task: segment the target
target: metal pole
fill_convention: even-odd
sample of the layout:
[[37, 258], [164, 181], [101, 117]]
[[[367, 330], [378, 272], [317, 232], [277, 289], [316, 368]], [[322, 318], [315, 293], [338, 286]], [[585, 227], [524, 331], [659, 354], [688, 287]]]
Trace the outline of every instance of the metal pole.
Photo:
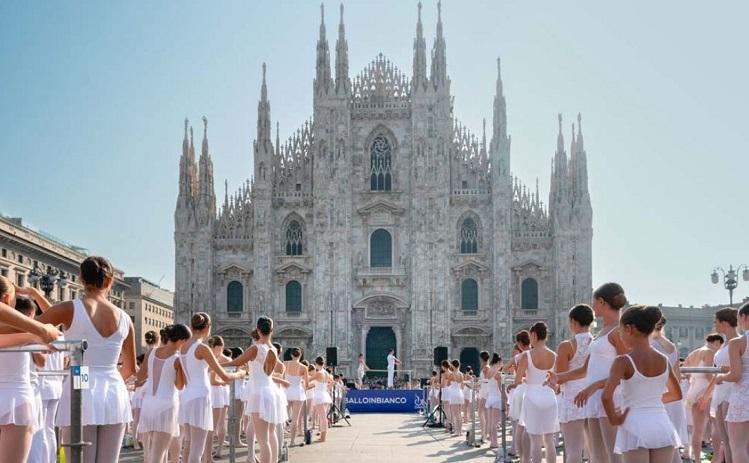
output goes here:
[[470, 395], [471, 393], [470, 410], [470, 426], [469, 430], [467, 434], [467, 445], [476, 447], [476, 420], [476, 396], [474, 387], [475, 385], [475, 379], [470, 383], [469, 390]]
[[76, 383], [74, 376], [74, 367], [81, 365], [83, 358], [83, 353], [86, 347], [85, 341], [82, 341], [80, 346], [72, 351], [70, 366], [70, 393], [71, 391], [70, 409], [70, 437], [71, 441], [67, 445], [70, 449], [71, 463], [82, 463], [83, 459], [83, 447], [91, 444], [82, 441], [82, 423], [81, 414], [82, 404], [81, 385]]
[[236, 380], [232, 380], [229, 385], [230, 389], [230, 398], [228, 422], [229, 428], [229, 463], [236, 463], [236, 447], [239, 433], [238, 424], [236, 416], [236, 386], [235, 384]]
[[505, 463], [510, 461], [507, 454], [506, 425], [506, 402], [507, 398], [505, 384], [501, 379], [499, 384], [501, 397], [500, 409], [501, 439], [501, 451], [498, 451], [496, 456], [495, 463]]

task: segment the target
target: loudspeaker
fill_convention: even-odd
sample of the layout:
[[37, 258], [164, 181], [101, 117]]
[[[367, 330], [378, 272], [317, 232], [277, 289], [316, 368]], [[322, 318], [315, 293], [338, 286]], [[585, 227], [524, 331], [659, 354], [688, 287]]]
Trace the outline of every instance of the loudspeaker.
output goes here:
[[434, 348], [434, 365], [439, 367], [443, 361], [448, 359], [448, 348], [445, 346], [438, 346]]
[[337, 367], [338, 365], [337, 358], [338, 348], [336, 347], [327, 347], [326, 350], [326, 365], [332, 367]]

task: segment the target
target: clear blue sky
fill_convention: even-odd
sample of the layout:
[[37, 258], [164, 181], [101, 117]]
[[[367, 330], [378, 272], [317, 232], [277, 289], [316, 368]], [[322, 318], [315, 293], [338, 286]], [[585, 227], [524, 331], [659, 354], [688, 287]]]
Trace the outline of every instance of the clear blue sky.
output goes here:
[[[442, 4], [448, 63], [457, 117], [479, 134], [483, 116], [490, 120], [498, 55], [502, 58], [514, 173], [531, 186], [539, 176], [543, 195], [548, 193], [549, 165], [556, 144], [557, 112], [564, 113], [565, 137], [575, 114], [582, 111], [594, 215], [594, 285], [611, 279], [622, 283], [633, 301], [696, 304], [726, 302], [726, 291], [708, 282], [713, 266], [749, 262], [747, 188], [749, 165], [749, 66], [747, 58], [749, 4], [745, 2], [647, 1], [620, 2], [498, 1], [475, 2], [447, 0]], [[173, 221], [184, 116], [199, 128], [201, 115], [207, 115], [219, 199], [226, 178], [232, 190], [251, 174], [261, 63], [266, 60], [273, 121], [279, 120], [284, 139], [311, 114], [315, 51], [319, 21], [319, 2], [43, 2], [5, 1], [0, 3], [0, 156], [0, 210], [110, 258], [122, 270], [173, 286]], [[381, 51], [410, 75], [417, 1], [387, 1], [346, 2], [345, 18], [352, 76]], [[436, 2], [427, 1], [422, 12], [429, 49], [436, 24]], [[337, 31], [338, 3], [327, 3], [328, 36], [332, 50]], [[749, 283], [741, 282], [739, 296], [749, 295]]]

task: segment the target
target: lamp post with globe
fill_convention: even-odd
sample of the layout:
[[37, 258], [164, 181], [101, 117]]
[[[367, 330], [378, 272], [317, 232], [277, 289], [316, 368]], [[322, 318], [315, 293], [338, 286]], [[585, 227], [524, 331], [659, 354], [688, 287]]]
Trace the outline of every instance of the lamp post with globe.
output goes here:
[[743, 281], [749, 281], [749, 267], [745, 264], [741, 264], [735, 270], [731, 264], [727, 273], [722, 267], [716, 267], [711, 274], [711, 280], [713, 284], [719, 284], [720, 278], [722, 275], [724, 287], [729, 291], [729, 297], [730, 305], [733, 305], [733, 291], [738, 287], [738, 274], [743, 270], [742, 275]]
[[39, 282], [39, 287], [45, 294], [45, 296], [49, 299], [56, 285], [63, 289], [67, 287], [68, 281], [65, 273], [48, 265], [46, 272], [42, 273], [37, 263], [29, 275], [29, 281], [33, 284]]

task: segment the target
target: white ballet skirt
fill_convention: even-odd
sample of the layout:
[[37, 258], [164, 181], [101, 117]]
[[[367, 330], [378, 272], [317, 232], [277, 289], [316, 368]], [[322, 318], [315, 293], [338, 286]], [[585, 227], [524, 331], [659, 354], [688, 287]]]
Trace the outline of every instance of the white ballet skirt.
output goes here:
[[[68, 375], [64, 373], [57, 376], [51, 376], [43, 375], [39, 377], [39, 389], [42, 401], [51, 400], [59, 400], [62, 394], [62, 386], [64, 377]], [[36, 371], [59, 371], [64, 370], [65, 352], [59, 351], [48, 353], [44, 367], [34, 367]], [[64, 336], [57, 339], [60, 341], [64, 340]]]
[[230, 405], [230, 393], [229, 386], [217, 385], [211, 385], [211, 398], [212, 408], [222, 408]]
[[747, 346], [741, 358], [742, 362], [742, 372], [740, 380], [735, 384], [730, 393], [728, 409], [725, 420], [727, 422], [745, 422], [749, 421], [749, 332], [745, 332], [745, 337]]
[[328, 373], [324, 372], [325, 379], [322, 381], [316, 383], [313, 392], [313, 406], [332, 404], [333, 402], [332, 398], [329, 392], [327, 387], [328, 379]]
[[496, 378], [490, 378], [485, 381], [487, 381], [486, 392], [487, 396], [486, 397], [485, 408], [502, 409], [502, 398], [498, 383]]
[[447, 385], [442, 385], [441, 388], [441, 401], [449, 405], [451, 401], [452, 393], [451, 388]]
[[[87, 340], [89, 346], [83, 356], [82, 366], [89, 366], [89, 388], [81, 390], [82, 403], [81, 416], [83, 426], [94, 425], [126, 424], [132, 421], [131, 405], [127, 388], [117, 367], [124, 340], [127, 336], [132, 325], [130, 317], [120, 308], [118, 327], [113, 334], [105, 338], [98, 333], [85, 308], [82, 300], [76, 298], [73, 302], [74, 312], [70, 327], [64, 333], [67, 340]], [[70, 374], [64, 380], [55, 426], [64, 427], [70, 426]]]
[[242, 377], [244, 378], [239, 378], [234, 380], [235, 390], [235, 400], [245, 400], [246, 378]]
[[485, 378], [483, 368], [479, 376], [479, 385], [478, 400], [486, 400], [488, 396], [489, 379]]
[[31, 354], [27, 352], [0, 353], [0, 392], [0, 425], [32, 426], [35, 430], [38, 420], [35, 393], [31, 383]]
[[635, 370], [631, 379], [622, 379], [620, 386], [622, 393], [623, 407], [629, 409], [626, 419], [617, 429], [614, 452], [620, 454], [640, 448], [649, 449], [657, 449], [665, 447], [680, 447], [682, 442], [667, 413], [662, 400], [662, 396], [668, 380], [670, 367], [667, 361], [663, 373], [653, 377], [646, 377], [640, 373], [631, 357], [626, 355]]
[[287, 401], [301, 401], [306, 400], [306, 396], [304, 387], [301, 376], [287, 375], [287, 380], [289, 383], [289, 387], [285, 389], [285, 394]]
[[178, 418], [179, 402], [178, 391], [175, 385], [176, 372], [175, 363], [179, 357], [177, 353], [165, 359], [161, 359], [156, 356], [156, 350], [149, 354], [148, 379], [142, 387], [143, 391], [142, 407], [138, 427], [138, 434], [150, 432], [160, 432], [167, 433], [175, 437], [179, 436], [179, 425]]
[[182, 425], [187, 425], [207, 431], [213, 431], [213, 419], [209, 377], [208, 372], [208, 364], [204, 361], [195, 358], [196, 349], [203, 343], [195, 341], [185, 353], [180, 355], [180, 360], [186, 379], [186, 384], [179, 397], [180, 402], [178, 416], [178, 422]]
[[[685, 398], [688, 407], [690, 408], [698, 402], [700, 398], [707, 388], [710, 381], [706, 374], [693, 374], [690, 381], [690, 385]], [[701, 360], [697, 367], [703, 367], [708, 366]]]
[[[561, 392], [558, 396], [558, 407], [560, 423], [566, 423], [586, 418], [586, 408], [577, 406], [574, 402], [575, 396], [585, 388], [587, 383], [583, 377], [582, 379], [572, 380], [560, 385]], [[586, 360], [593, 337], [589, 332], [583, 332], [575, 335], [576, 347], [576, 351], [569, 363], [569, 370], [573, 370], [582, 367]]]
[[520, 419], [521, 413], [523, 406], [523, 402], [527, 386], [524, 382], [512, 389], [510, 398], [509, 399], [509, 414], [511, 418], [516, 421]]
[[448, 388], [450, 391], [450, 397], [449, 401], [450, 405], [461, 405], [464, 403], [465, 399], [460, 383], [453, 381]]
[[285, 400], [282, 400], [282, 392], [278, 386], [274, 383], [271, 376], [266, 375], [263, 366], [267, 355], [270, 349], [276, 350], [273, 346], [256, 343], [257, 351], [256, 358], [250, 364], [250, 392], [244, 413], [246, 415], [257, 413], [262, 420], [272, 424], [279, 424], [283, 423], [287, 420], [288, 416]]
[[[715, 418], [719, 406], [724, 402], [728, 401], [732, 390], [734, 386], [734, 383], [725, 382], [720, 384], [716, 384], [714, 388], [711, 401], [710, 412], [711, 416]], [[716, 367], [730, 366], [730, 360], [729, 355], [728, 342], [725, 342], [722, 346], [716, 353], [714, 357], [714, 363]]]
[[558, 432], [560, 428], [556, 395], [552, 389], [544, 384], [550, 369], [537, 369], [532, 360], [531, 351], [526, 351], [528, 360], [526, 374], [526, 388], [522, 404], [519, 421], [525, 427], [527, 434], [540, 435]]
[[130, 396], [131, 403], [131, 407], [133, 410], [140, 409], [142, 405], [143, 393], [143, 388], [142, 386], [135, 389]]
[[[618, 355], [615, 348], [608, 339], [611, 330], [604, 334], [600, 334], [589, 344], [589, 357], [587, 371], [584, 383], [586, 387], [591, 384], [608, 378], [614, 360]], [[586, 403], [585, 408], [585, 418], [605, 418], [607, 417], [601, 401], [603, 388], [599, 388], [591, 394]], [[621, 401], [621, 393], [618, 386], [614, 393], [614, 401], [618, 408]]]
[[314, 388], [310, 388], [305, 390], [305, 394], [306, 400], [313, 400], [314, 398]]
[[[665, 404], [666, 411], [673, 425], [677, 432], [682, 443], [686, 443], [689, 441], [688, 432], [688, 424], [686, 411], [683, 400], [677, 400]], [[668, 358], [670, 367], [673, 368], [673, 366], [679, 362], [678, 351], [674, 348], [673, 352], [666, 352], [661, 343], [653, 340], [650, 345], [663, 354]]]

